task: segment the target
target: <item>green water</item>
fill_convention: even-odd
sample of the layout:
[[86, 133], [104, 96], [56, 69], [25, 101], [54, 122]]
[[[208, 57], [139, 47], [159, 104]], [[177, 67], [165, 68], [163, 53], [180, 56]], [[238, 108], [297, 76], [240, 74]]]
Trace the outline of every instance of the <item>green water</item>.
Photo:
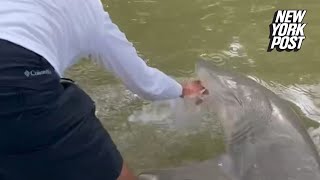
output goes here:
[[[126, 35], [129, 40], [133, 42], [139, 53], [149, 64], [180, 80], [193, 76], [194, 64], [199, 57], [211, 60], [218, 65], [228, 67], [263, 80], [267, 83], [280, 85], [286, 89], [294, 87], [314, 104], [315, 108], [320, 107], [320, 90], [318, 85], [320, 80], [320, 18], [319, 14], [320, 6], [320, 1], [316, 0], [241, 0], [120, 0], [104, 0], [103, 2], [112, 19]], [[139, 110], [147, 103], [132, 97], [114, 77], [91, 62], [84, 61], [77, 65], [69, 72], [69, 76], [78, 81], [81, 86], [98, 102], [98, 115], [110, 133], [131, 168], [138, 172], [143, 169], [149, 168], [168, 167], [209, 158], [223, 150], [222, 140], [208, 129], [201, 130], [194, 134], [182, 134], [147, 124], [142, 124], [129, 122], [128, 118], [134, 111]], [[269, 25], [272, 21], [274, 12], [279, 9], [306, 9], [307, 13], [304, 22], [308, 24], [305, 28], [306, 39], [303, 43], [301, 50], [297, 52], [266, 52], [269, 41]], [[308, 110], [309, 104], [305, 100], [299, 98], [296, 102], [298, 106], [305, 106]]]

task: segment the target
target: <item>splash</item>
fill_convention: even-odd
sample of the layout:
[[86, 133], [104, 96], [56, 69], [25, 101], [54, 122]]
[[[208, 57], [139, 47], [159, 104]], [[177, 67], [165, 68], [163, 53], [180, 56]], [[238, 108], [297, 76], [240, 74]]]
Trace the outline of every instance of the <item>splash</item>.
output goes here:
[[[129, 120], [130, 122], [146, 124], [151, 124], [160, 128], [174, 131], [187, 132], [190, 134], [198, 133], [202, 130], [207, 130], [212, 128], [212, 131], [219, 131], [220, 126], [219, 121], [217, 121], [214, 114], [210, 114], [205, 110], [196, 105], [191, 101], [179, 99], [156, 102], [144, 105], [141, 110], [136, 111], [130, 115]], [[306, 86], [308, 85], [300, 85], [284, 86], [273, 82], [269, 83], [255, 77], [249, 77], [279, 95], [280, 97], [289, 101], [296, 105], [302, 112], [304, 116], [316, 122], [320, 122], [320, 108], [317, 102], [320, 98], [320, 92], [316, 92], [320, 85]], [[310, 135], [318, 149], [320, 155], [320, 126], [307, 129]]]
[[179, 99], [170, 100], [154, 102], [144, 105], [141, 110], [138, 110], [131, 114], [128, 119], [131, 122], [145, 124], [151, 124], [160, 128], [168, 130], [177, 131], [190, 134], [197, 133], [202, 130], [208, 130], [208, 128], [213, 128], [213, 131], [218, 128], [217, 125], [218, 121], [212, 121], [213, 116], [199, 106], [195, 105], [195, 102], [192, 100]]

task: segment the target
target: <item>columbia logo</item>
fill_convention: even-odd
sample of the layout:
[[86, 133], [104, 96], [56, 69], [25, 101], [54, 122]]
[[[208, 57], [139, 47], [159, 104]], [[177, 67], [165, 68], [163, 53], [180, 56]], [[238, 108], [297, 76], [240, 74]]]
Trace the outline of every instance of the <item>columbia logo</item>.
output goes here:
[[30, 72], [27, 70], [24, 72], [25, 76], [29, 77], [30, 76]]
[[37, 70], [33, 70], [29, 71], [27, 69], [24, 73], [24, 74], [26, 77], [35, 76], [47, 75], [52, 74], [51, 70], [47, 69], [48, 70], [43, 70], [41, 71]]

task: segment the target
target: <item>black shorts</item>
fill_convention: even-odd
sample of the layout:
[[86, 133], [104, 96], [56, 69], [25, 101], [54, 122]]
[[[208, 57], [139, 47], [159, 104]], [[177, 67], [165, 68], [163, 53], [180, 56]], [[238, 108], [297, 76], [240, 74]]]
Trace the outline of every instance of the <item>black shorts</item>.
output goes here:
[[93, 101], [83, 90], [73, 83], [69, 81], [62, 83], [52, 66], [44, 59], [40, 56], [19, 46], [0, 39], [0, 180], [116, 180], [120, 174], [122, 168], [123, 160], [120, 153], [109, 135], [95, 115], [95, 105]]

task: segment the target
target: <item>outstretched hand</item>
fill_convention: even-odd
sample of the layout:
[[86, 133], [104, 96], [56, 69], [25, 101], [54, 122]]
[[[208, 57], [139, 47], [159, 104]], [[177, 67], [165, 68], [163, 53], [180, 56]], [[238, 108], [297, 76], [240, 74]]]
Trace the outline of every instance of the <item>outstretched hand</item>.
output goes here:
[[208, 90], [203, 86], [200, 80], [197, 80], [188, 82], [182, 84], [183, 89], [181, 97], [184, 98], [192, 98], [196, 99], [196, 104], [198, 104], [202, 103], [202, 96], [205, 95], [209, 94]]

